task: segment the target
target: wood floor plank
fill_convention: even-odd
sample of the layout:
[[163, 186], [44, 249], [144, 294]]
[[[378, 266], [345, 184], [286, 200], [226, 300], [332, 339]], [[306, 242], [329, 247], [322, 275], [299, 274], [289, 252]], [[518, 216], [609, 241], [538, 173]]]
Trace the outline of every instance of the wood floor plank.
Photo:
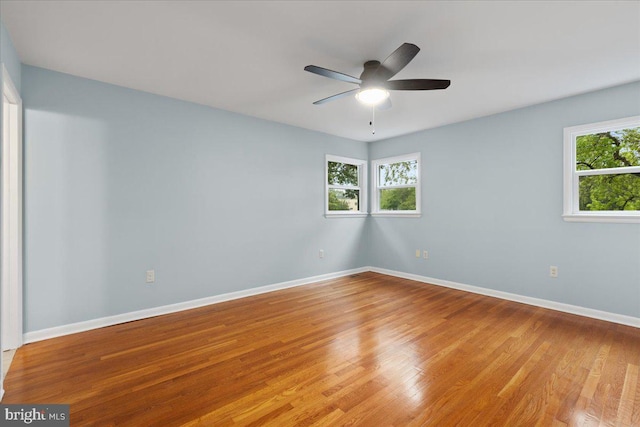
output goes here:
[[510, 395], [515, 388], [520, 386], [525, 379], [534, 372], [542, 357], [549, 349], [551, 345], [549, 342], [543, 342], [542, 345], [538, 346], [527, 360], [503, 388], [498, 394], [498, 397], [504, 398]]
[[72, 426], [346, 426], [578, 426], [640, 426], [640, 329], [628, 327], [374, 273], [364, 273], [25, 345], [17, 351], [5, 382], [4, 403], [70, 403]]
[[630, 427], [633, 413], [633, 404], [635, 400], [635, 395], [639, 377], [639, 367], [636, 365], [628, 364], [625, 376], [622, 393], [617, 413], [617, 417], [621, 425]]

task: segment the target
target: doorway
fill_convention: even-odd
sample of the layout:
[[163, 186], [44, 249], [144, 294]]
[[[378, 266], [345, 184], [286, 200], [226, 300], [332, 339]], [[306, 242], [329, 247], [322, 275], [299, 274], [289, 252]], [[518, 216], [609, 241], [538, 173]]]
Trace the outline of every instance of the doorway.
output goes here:
[[0, 262], [1, 311], [1, 337], [2, 351], [16, 349], [22, 345], [23, 326], [22, 321], [22, 288], [23, 276], [22, 253], [22, 209], [23, 201], [22, 156], [22, 101], [4, 65], [2, 65], [2, 120], [1, 191], [1, 195]]

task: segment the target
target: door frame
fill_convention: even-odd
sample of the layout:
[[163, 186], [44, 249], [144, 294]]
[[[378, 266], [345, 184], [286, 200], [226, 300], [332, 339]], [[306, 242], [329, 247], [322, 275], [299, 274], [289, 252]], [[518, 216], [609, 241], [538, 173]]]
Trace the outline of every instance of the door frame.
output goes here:
[[[3, 99], [2, 154], [1, 158], [2, 184], [0, 191], [1, 197], [1, 232], [0, 236], [1, 248], [0, 256], [1, 262], [0, 286], [2, 291], [1, 304], [1, 346], [3, 351], [20, 347], [23, 343], [22, 301], [23, 297], [23, 151], [22, 124], [22, 99], [4, 65], [2, 63], [2, 91]], [[9, 103], [5, 105], [5, 98]]]

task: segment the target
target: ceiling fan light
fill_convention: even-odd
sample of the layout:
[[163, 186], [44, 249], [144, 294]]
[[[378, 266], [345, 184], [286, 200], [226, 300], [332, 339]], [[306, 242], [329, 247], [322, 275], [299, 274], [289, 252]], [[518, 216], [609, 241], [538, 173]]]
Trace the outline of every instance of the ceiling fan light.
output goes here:
[[364, 104], [371, 105], [378, 105], [389, 97], [389, 93], [387, 90], [379, 88], [369, 88], [359, 91], [356, 95], [356, 99], [360, 102]]

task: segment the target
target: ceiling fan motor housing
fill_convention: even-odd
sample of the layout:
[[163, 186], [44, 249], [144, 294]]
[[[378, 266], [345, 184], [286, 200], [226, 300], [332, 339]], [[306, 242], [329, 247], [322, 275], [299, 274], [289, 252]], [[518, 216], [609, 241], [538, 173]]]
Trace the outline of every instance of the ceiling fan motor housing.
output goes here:
[[371, 60], [364, 63], [364, 69], [360, 76], [360, 80], [362, 80], [361, 87], [364, 88], [378, 85], [384, 81], [374, 77], [376, 72], [380, 66], [380, 61], [375, 60]]

